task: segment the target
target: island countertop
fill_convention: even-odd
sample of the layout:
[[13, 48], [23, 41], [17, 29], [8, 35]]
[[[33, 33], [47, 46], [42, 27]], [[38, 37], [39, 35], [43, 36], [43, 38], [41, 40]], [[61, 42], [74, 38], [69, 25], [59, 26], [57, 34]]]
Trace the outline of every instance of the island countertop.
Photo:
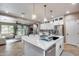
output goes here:
[[41, 40], [39, 35], [31, 35], [29, 36], [22, 36], [22, 40], [23, 40], [31, 44], [44, 50], [46, 50], [54, 44], [56, 43], [64, 37], [65, 36], [61, 36], [53, 35], [52, 36], [60, 37], [56, 40], [47, 41]]

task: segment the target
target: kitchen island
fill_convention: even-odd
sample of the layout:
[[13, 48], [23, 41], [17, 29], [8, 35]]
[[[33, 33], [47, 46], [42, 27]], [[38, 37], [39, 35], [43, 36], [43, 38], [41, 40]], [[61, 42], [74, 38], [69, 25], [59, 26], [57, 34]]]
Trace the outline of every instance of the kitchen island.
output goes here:
[[[57, 56], [61, 55], [62, 52], [64, 48], [64, 37], [62, 36], [56, 36], [60, 38], [57, 38], [59, 39], [49, 41], [41, 40], [39, 35], [31, 35], [29, 36], [22, 36], [22, 40], [24, 45], [24, 55], [29, 56]], [[52, 37], [56, 35], [50, 35], [52, 36], [48, 36], [51, 37]]]

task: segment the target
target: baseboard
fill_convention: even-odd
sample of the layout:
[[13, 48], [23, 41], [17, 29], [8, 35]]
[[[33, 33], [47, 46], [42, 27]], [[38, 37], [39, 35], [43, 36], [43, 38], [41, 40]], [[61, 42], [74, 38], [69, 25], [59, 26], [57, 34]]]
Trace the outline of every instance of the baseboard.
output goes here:
[[67, 43], [63, 43], [66, 44], [74, 46], [79, 47], [79, 44]]

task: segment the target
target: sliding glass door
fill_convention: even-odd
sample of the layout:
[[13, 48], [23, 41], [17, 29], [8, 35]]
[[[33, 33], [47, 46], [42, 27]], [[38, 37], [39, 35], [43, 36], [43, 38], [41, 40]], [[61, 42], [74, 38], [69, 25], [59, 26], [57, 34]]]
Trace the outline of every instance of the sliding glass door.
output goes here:
[[1, 25], [1, 35], [4, 36], [6, 37], [4, 38], [9, 38], [14, 36], [14, 26], [12, 25]]
[[28, 27], [24, 25], [23, 28], [23, 35], [27, 35], [28, 31]]
[[28, 31], [28, 27], [25, 25], [17, 25], [17, 35], [26, 35]]
[[1, 25], [1, 34], [8, 34], [8, 25]]
[[22, 25], [17, 25], [17, 35], [22, 35]]
[[8, 24], [1, 24], [1, 29], [0, 27], [1, 32], [0, 32], [2, 37], [3, 36], [6, 38], [13, 38], [17, 35], [23, 36], [21, 35], [27, 35], [28, 30], [28, 26], [21, 24], [10, 24], [12, 25]]

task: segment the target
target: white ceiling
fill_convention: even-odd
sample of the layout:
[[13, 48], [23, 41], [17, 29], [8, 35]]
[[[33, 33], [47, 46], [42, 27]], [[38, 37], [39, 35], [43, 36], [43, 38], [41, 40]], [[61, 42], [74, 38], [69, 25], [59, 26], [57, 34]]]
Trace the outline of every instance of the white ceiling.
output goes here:
[[[25, 13], [25, 18], [32, 19], [33, 8], [33, 4], [31, 3], [0, 3], [0, 10], [9, 11], [7, 12], [14, 13], [16, 15], [22, 16], [21, 15], [21, 13]], [[50, 10], [53, 10], [53, 15], [54, 17], [64, 15], [66, 11], [70, 11], [70, 13], [79, 11], [79, 4], [78, 3], [74, 5], [73, 5], [70, 3], [50, 3], [46, 4], [47, 5], [46, 11], [47, 9], [46, 16], [47, 14], [47, 18], [49, 21], [51, 16], [50, 15]], [[43, 21], [44, 15], [44, 6], [42, 5], [46, 5], [45, 4], [44, 2], [44, 4], [42, 3], [36, 3], [35, 6], [35, 12], [37, 16], [37, 19], [35, 20], [40, 21], [40, 20]]]

